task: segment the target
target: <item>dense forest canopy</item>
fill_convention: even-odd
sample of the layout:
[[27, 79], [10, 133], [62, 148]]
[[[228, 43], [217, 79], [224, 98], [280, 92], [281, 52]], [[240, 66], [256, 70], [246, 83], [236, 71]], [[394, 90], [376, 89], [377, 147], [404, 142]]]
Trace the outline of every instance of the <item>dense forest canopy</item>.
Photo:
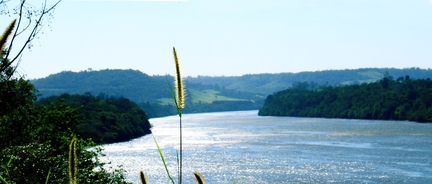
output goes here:
[[432, 82], [430, 78], [424, 79], [412, 79], [408, 76], [395, 79], [387, 74], [384, 78], [376, 82], [342, 86], [336, 87], [330, 86], [310, 88], [312, 85], [302, 84], [273, 94], [268, 96], [263, 107], [259, 110], [259, 115], [266, 116], [288, 116], [311, 117], [340, 118], [370, 119], [391, 120], [406, 120], [422, 122], [432, 122]]
[[151, 126], [145, 113], [138, 105], [125, 98], [110, 97], [100, 94], [97, 96], [93, 96], [89, 93], [82, 95], [76, 95], [65, 94], [58, 96], [52, 96], [39, 100], [36, 104], [40, 106], [61, 105], [66, 105], [71, 107], [77, 109], [79, 123], [73, 127], [75, 133], [85, 139], [91, 139], [96, 143], [111, 143], [125, 141], [151, 133], [150, 129]]
[[172, 81], [172, 77], [168, 76], [153, 76], [153, 77], [136, 70], [108, 70], [75, 72], [65, 71], [40, 79], [32, 80], [32, 82], [40, 92], [39, 94], [43, 97], [47, 97], [53, 95], [59, 95], [64, 93], [75, 94], [82, 94], [89, 92], [92, 94], [96, 94], [103, 93], [108, 96], [125, 97], [135, 102], [157, 102], [157, 99], [164, 98], [170, 98], [171, 94], [167, 85], [167, 80]]

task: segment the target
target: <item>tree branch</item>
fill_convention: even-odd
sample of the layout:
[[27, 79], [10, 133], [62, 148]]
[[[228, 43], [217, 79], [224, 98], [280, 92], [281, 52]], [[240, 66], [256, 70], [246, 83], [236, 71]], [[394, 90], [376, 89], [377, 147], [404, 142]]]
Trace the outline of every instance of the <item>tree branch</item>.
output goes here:
[[[26, 40], [22, 46], [20, 46], [19, 50], [15, 56], [9, 62], [8, 67], [18, 60], [19, 60], [24, 50], [26, 49], [43, 27], [42, 23], [45, 16], [55, 9], [55, 7], [62, 1], [60, 0], [59, 0], [51, 6], [47, 8], [47, 0], [45, 0], [42, 5], [42, 10], [41, 8], [40, 13], [37, 17], [33, 27], [30, 32]], [[8, 58], [13, 48], [15, 41], [16, 38], [22, 34], [23, 34], [31, 27], [33, 20], [32, 22], [32, 17], [33, 13], [28, 9], [26, 7], [26, 0], [20, 0], [19, 11], [18, 15], [19, 17], [17, 21], [17, 26], [14, 34], [13, 35], [7, 51], [5, 59], [6, 58]], [[25, 13], [23, 12], [27, 11], [28, 17], [27, 16], [28, 22], [28, 23], [24, 28], [20, 30], [20, 28], [23, 23], [23, 17]], [[0, 0], [0, 4], [6, 2], [5, 0]]]

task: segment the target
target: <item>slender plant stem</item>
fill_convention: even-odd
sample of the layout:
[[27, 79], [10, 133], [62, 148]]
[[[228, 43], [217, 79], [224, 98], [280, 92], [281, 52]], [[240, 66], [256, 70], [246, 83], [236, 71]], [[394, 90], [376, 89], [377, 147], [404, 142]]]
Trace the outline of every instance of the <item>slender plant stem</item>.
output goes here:
[[180, 128], [179, 127], [180, 131], [180, 150], [179, 161], [180, 159], [179, 166], [179, 184], [183, 183], [182, 182], [182, 151], [183, 153], [182, 144], [182, 117], [180, 112], [179, 116]]
[[0, 181], [1, 181], [6, 184], [10, 184], [1, 176], [0, 177]]
[[175, 183], [169, 172], [167, 164], [165, 160], [165, 158], [161, 148], [160, 147], [153, 133], [152, 132], [152, 136], [155, 143], [157, 147], [158, 151], [159, 154], [161, 158], [167, 174], [172, 183], [172, 184], [176, 184]]
[[180, 128], [180, 134], [179, 136], [180, 138], [179, 143], [180, 141], [179, 170], [179, 184], [183, 183], [182, 182], [182, 162], [183, 154], [182, 143], [183, 145], [182, 138], [182, 109], [184, 108], [185, 104], [185, 92], [180, 70], [180, 66], [175, 47], [173, 47], [173, 52], [175, 64], [175, 75], [174, 77], [175, 91], [170, 87], [171, 88], [171, 92], [173, 96], [179, 117], [180, 125], [179, 130]]

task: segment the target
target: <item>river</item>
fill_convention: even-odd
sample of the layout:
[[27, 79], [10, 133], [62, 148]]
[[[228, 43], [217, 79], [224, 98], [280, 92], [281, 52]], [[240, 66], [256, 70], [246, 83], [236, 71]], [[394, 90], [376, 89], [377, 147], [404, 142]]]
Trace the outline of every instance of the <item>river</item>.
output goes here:
[[[403, 121], [381, 121], [311, 118], [283, 117], [263, 117], [257, 116], [257, 111], [238, 111], [234, 112], [203, 113], [199, 114], [183, 114], [183, 175], [184, 183], [194, 183], [192, 173], [199, 170], [208, 184], [219, 183], [229, 184], [235, 181], [240, 184], [263, 183], [416, 183], [432, 183], [432, 124], [425, 124]], [[144, 171], [150, 183], [170, 183], [155, 144], [151, 135], [147, 135], [127, 142], [104, 145], [106, 157], [104, 159], [115, 165], [122, 165], [127, 172], [127, 179], [134, 183], [139, 183], [138, 174], [140, 170]], [[158, 142], [164, 153], [170, 171], [176, 182], [177, 172], [177, 158], [179, 133], [178, 129], [179, 119], [177, 115], [168, 117], [149, 119], [153, 126], [152, 130]]]

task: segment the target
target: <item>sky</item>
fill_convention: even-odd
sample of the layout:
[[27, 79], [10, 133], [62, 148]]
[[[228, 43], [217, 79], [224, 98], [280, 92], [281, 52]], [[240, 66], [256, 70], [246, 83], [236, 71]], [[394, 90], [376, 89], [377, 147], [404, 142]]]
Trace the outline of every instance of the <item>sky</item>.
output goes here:
[[[110, 69], [131, 69], [138, 70], [150, 75], [174, 74], [172, 47], [176, 48], [183, 76], [237, 76], [248, 74], [314, 71], [376, 67], [380, 68], [387, 67], [400, 68], [417, 67], [425, 69], [431, 68], [432, 60], [432, 0], [180, 0], [63, 0], [56, 9], [51, 23], [33, 43], [31, 50], [24, 53], [17, 71], [28, 79], [42, 78], [63, 71], [76, 71]], [[2, 18], [0, 25], [5, 27], [9, 22]]]

